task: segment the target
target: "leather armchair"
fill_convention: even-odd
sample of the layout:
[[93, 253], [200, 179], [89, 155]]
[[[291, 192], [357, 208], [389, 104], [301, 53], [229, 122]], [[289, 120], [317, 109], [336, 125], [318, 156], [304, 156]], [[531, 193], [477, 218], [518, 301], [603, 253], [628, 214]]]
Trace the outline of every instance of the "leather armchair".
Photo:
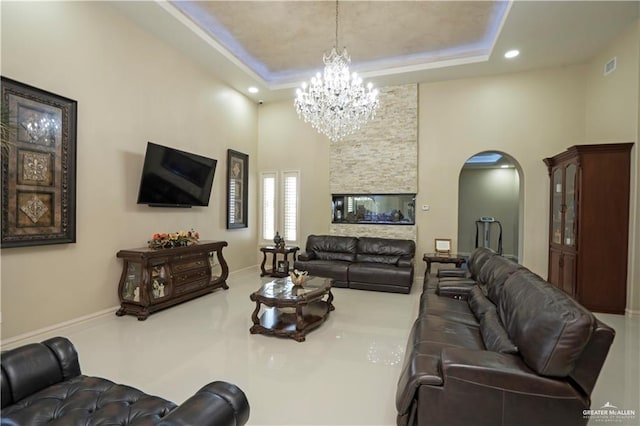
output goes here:
[[3, 425], [20, 425], [29, 426], [46, 425], [80, 425], [99, 424], [179, 426], [184, 425], [221, 426], [243, 425], [248, 421], [250, 410], [245, 394], [235, 385], [220, 381], [207, 384], [179, 406], [160, 397], [148, 395], [137, 389], [101, 378], [82, 375], [75, 346], [67, 339], [60, 336], [38, 343], [30, 344], [2, 353], [2, 370], [0, 379], [2, 404], [1, 419]]

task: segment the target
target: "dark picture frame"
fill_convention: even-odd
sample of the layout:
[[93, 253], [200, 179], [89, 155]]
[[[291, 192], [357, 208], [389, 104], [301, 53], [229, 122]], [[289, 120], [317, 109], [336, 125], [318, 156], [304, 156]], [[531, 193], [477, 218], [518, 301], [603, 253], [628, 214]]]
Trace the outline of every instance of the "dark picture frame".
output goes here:
[[248, 161], [249, 155], [228, 148], [227, 155], [227, 229], [248, 228]]
[[76, 146], [77, 124], [77, 101], [1, 76], [0, 82], [2, 101], [2, 186], [1, 197], [2, 211], [1, 248], [70, 243], [76, 243]]

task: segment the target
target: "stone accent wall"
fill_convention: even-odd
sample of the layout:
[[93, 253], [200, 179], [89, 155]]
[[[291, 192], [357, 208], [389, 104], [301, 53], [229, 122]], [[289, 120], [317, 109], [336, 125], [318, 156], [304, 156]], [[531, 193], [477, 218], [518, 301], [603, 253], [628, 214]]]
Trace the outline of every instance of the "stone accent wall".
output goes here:
[[387, 238], [416, 240], [417, 236], [417, 231], [416, 226], [406, 225], [375, 225], [339, 224], [331, 224], [330, 235], [361, 237], [372, 237]]
[[[418, 84], [405, 85], [380, 88], [379, 100], [380, 104], [375, 119], [354, 134], [338, 142], [332, 142], [330, 150], [330, 189], [332, 194], [417, 193], [418, 171]], [[335, 235], [372, 236], [391, 238], [416, 239], [416, 226], [376, 225], [355, 225], [331, 224], [330, 233]]]

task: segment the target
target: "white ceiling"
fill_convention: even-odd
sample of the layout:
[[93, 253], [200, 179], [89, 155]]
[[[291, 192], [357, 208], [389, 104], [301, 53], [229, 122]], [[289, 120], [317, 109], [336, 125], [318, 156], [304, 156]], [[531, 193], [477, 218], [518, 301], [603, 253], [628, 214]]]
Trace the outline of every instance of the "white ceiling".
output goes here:
[[[640, 1], [439, 1], [425, 0], [403, 1], [343, 1], [339, 3], [338, 47], [347, 47], [352, 58], [352, 68], [377, 86], [444, 80], [495, 74], [585, 62], [640, 16]], [[220, 79], [252, 99], [266, 102], [294, 97], [295, 88], [322, 68], [322, 55], [334, 47], [336, 26], [335, 1], [163, 1], [115, 2], [111, 4], [144, 28], [171, 44], [207, 68]], [[504, 52], [514, 47], [522, 52], [517, 59], [508, 60], [503, 57]], [[249, 85], [261, 89], [256, 95], [246, 92]]]

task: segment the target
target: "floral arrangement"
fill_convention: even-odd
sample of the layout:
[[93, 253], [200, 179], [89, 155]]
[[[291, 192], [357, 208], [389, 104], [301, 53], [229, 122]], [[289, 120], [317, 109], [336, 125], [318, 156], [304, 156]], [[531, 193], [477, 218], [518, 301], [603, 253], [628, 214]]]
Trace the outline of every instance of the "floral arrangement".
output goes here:
[[172, 233], [157, 233], [153, 235], [152, 239], [148, 241], [148, 246], [153, 249], [179, 247], [197, 244], [199, 239], [199, 232], [192, 230], [187, 232], [183, 231], [180, 231]]

